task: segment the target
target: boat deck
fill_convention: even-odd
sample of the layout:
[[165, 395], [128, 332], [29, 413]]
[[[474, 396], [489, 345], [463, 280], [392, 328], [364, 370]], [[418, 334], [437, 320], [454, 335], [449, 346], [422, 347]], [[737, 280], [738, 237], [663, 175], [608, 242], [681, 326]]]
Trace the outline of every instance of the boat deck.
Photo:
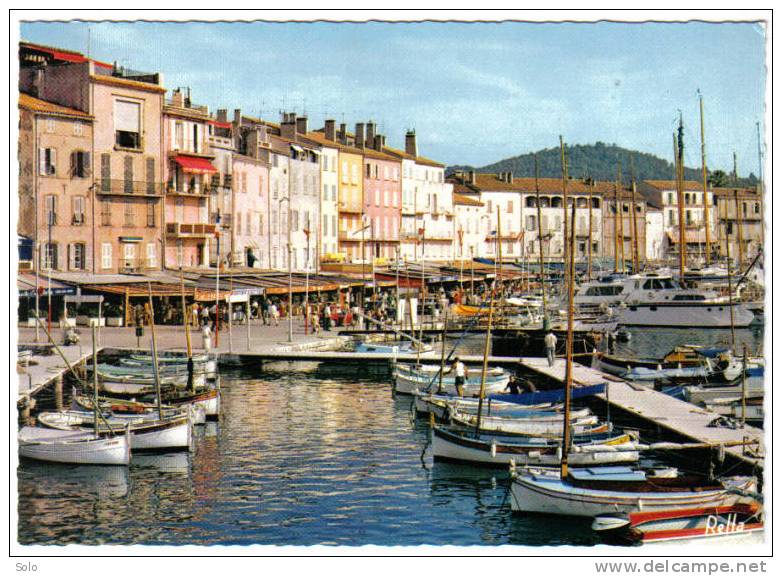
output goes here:
[[[704, 409], [644, 386], [632, 383], [622, 379], [579, 364], [573, 364], [573, 382], [578, 385], [590, 385], [606, 383], [607, 393], [599, 395], [602, 399], [607, 399], [609, 403], [659, 427], [684, 436], [695, 442], [710, 443], [726, 443], [758, 440], [761, 448], [756, 453], [754, 447], [735, 446], [726, 448], [726, 452], [745, 462], [763, 467], [763, 446], [764, 430], [748, 425], [742, 428], [709, 427], [710, 423], [720, 416], [717, 413]], [[555, 381], [564, 382], [566, 363], [564, 359], [558, 357], [550, 368], [546, 358], [520, 358], [520, 364], [528, 370]]]

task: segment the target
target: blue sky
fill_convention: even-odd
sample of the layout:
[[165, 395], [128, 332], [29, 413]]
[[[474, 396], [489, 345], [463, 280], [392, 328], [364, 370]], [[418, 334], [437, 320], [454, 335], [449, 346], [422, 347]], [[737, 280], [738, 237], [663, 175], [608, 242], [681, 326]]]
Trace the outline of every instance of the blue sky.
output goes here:
[[[420, 153], [446, 163], [482, 165], [515, 155], [558, 145], [559, 133], [570, 143], [609, 142], [670, 158], [672, 154], [671, 134], [681, 109], [685, 122], [686, 164], [694, 166], [701, 164], [697, 89], [705, 95], [707, 156], [710, 168], [732, 169], [732, 152], [737, 152], [739, 173], [757, 172], [755, 122], [763, 119], [765, 82], [764, 31], [760, 24], [658, 23], [629, 24], [442, 23], [125, 23], [89, 23], [91, 57], [142, 70], [163, 72], [166, 87], [191, 86], [193, 101], [215, 109], [240, 107], [247, 113], [278, 121], [280, 109], [308, 113], [311, 126], [321, 126], [325, 115], [352, 125], [372, 119], [378, 122], [390, 145], [402, 147], [405, 129], [416, 128]], [[87, 52], [88, 38], [86, 22], [21, 24], [21, 39]]]

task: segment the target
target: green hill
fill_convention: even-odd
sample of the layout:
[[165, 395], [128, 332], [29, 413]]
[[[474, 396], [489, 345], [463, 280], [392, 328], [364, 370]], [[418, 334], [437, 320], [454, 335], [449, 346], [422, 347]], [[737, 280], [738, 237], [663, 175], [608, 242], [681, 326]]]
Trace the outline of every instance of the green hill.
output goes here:
[[[607, 144], [598, 141], [594, 144], [568, 146], [566, 150], [568, 161], [569, 175], [574, 178], [591, 178], [595, 180], [612, 181], [617, 178], [617, 162], [621, 161], [623, 179], [629, 182], [631, 156], [637, 181], [653, 179], [669, 180], [674, 178], [673, 163], [652, 154], [626, 149], [613, 144]], [[480, 172], [491, 173], [510, 171], [516, 176], [534, 176], [534, 153], [528, 153], [504, 159], [482, 167], [458, 166], [449, 167], [448, 172], [473, 169]], [[541, 177], [561, 177], [560, 149], [556, 147], [542, 150], [537, 152]], [[701, 169], [685, 167], [685, 179], [701, 181]], [[739, 178], [739, 184], [754, 186], [757, 181], [753, 173], [747, 178]], [[727, 185], [730, 180], [728, 175], [721, 183]], [[719, 178], [719, 171], [715, 171], [715, 175]]]

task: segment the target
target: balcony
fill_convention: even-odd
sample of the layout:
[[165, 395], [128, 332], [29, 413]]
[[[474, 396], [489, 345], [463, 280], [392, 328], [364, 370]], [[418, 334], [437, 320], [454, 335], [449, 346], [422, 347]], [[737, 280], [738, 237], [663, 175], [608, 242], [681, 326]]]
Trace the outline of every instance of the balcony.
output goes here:
[[[338, 240], [341, 242], [361, 242], [362, 238], [361, 232], [349, 231], [343, 230], [339, 230], [338, 235]], [[363, 241], [367, 242], [371, 239], [368, 231], [365, 231]]]
[[143, 271], [157, 268], [157, 265], [155, 261], [142, 258], [136, 258], [130, 259], [120, 258], [118, 264], [120, 272], [127, 273], [134, 273], [143, 272]]
[[163, 189], [163, 182], [153, 182], [129, 180], [107, 179], [98, 179], [96, 182], [96, 193], [101, 195], [140, 196], [158, 197], [162, 195]]
[[214, 236], [217, 229], [217, 225], [213, 224], [193, 223], [195, 224], [171, 223], [166, 223], [166, 235], [181, 238], [204, 238]]
[[165, 100], [165, 106], [172, 107], [187, 111], [192, 111], [199, 114], [208, 115], [208, 106], [204, 105], [197, 105], [190, 102], [185, 99], [169, 98]]
[[177, 188], [169, 184], [166, 188], [166, 196], [202, 197], [211, 195], [212, 193], [216, 193], [216, 190], [210, 186], [201, 186], [193, 189]]
[[360, 203], [353, 203], [339, 202], [339, 212], [347, 213], [360, 214], [363, 212], [362, 208]]
[[[232, 224], [232, 214], [221, 214], [220, 224], [223, 229], [229, 229]], [[210, 213], [210, 224], [218, 224], [217, 217], [217, 213]]]

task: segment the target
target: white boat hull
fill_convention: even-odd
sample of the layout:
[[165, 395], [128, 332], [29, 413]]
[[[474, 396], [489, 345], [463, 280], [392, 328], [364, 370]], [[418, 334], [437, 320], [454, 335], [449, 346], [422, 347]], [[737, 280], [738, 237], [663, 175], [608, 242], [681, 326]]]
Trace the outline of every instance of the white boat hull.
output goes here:
[[128, 465], [130, 457], [130, 447], [129, 438], [124, 434], [108, 437], [95, 438], [93, 434], [78, 431], [74, 432], [30, 427], [25, 427], [19, 432], [18, 443], [18, 456], [41, 461], [74, 464], [119, 465]]
[[[431, 388], [436, 391], [439, 381], [435, 376], [433, 381], [431, 378], [410, 377], [397, 371], [395, 374], [395, 392], [399, 394], [414, 394], [415, 392], [426, 388], [432, 383]], [[499, 377], [494, 377], [486, 380], [484, 393], [487, 395], [501, 392], [506, 389], [509, 382], [510, 375], [504, 375]], [[480, 382], [476, 383], [472, 378], [464, 384], [464, 395], [468, 397], [480, 394]], [[443, 384], [443, 389], [445, 394], [456, 395], [457, 393], [453, 378], [448, 379], [444, 377]]]
[[[549, 420], [536, 420], [532, 418], [515, 418], [481, 417], [480, 431], [509, 434], [551, 436], [561, 435], [563, 427], [563, 415], [556, 415], [555, 419]], [[572, 420], [571, 428], [575, 434], [583, 433], [587, 427], [598, 423], [598, 419], [595, 415]], [[477, 415], [451, 411], [451, 420], [463, 426], [470, 427], [475, 427], [477, 423]]]
[[[692, 327], [705, 328], [731, 328], [731, 322], [730, 306], [726, 303], [713, 303], [705, 304], [683, 301], [679, 303], [669, 302], [664, 303], [628, 305], [619, 309], [619, 325], [642, 326]], [[754, 319], [754, 314], [742, 304], [733, 304], [733, 326], [738, 327], [748, 327]]]
[[[515, 512], [529, 512], [573, 516], [594, 517], [602, 514], [660, 510], [665, 510], [733, 504], [741, 501], [742, 497], [735, 494], [730, 494], [725, 490], [716, 490], [644, 493], [640, 492], [620, 492], [573, 487], [564, 483], [560, 480], [557, 472], [547, 474], [549, 478], [541, 479], [540, 475], [519, 475], [513, 479], [511, 486], [511, 509]], [[750, 492], [755, 486], [754, 479], [746, 479], [739, 487]]]

